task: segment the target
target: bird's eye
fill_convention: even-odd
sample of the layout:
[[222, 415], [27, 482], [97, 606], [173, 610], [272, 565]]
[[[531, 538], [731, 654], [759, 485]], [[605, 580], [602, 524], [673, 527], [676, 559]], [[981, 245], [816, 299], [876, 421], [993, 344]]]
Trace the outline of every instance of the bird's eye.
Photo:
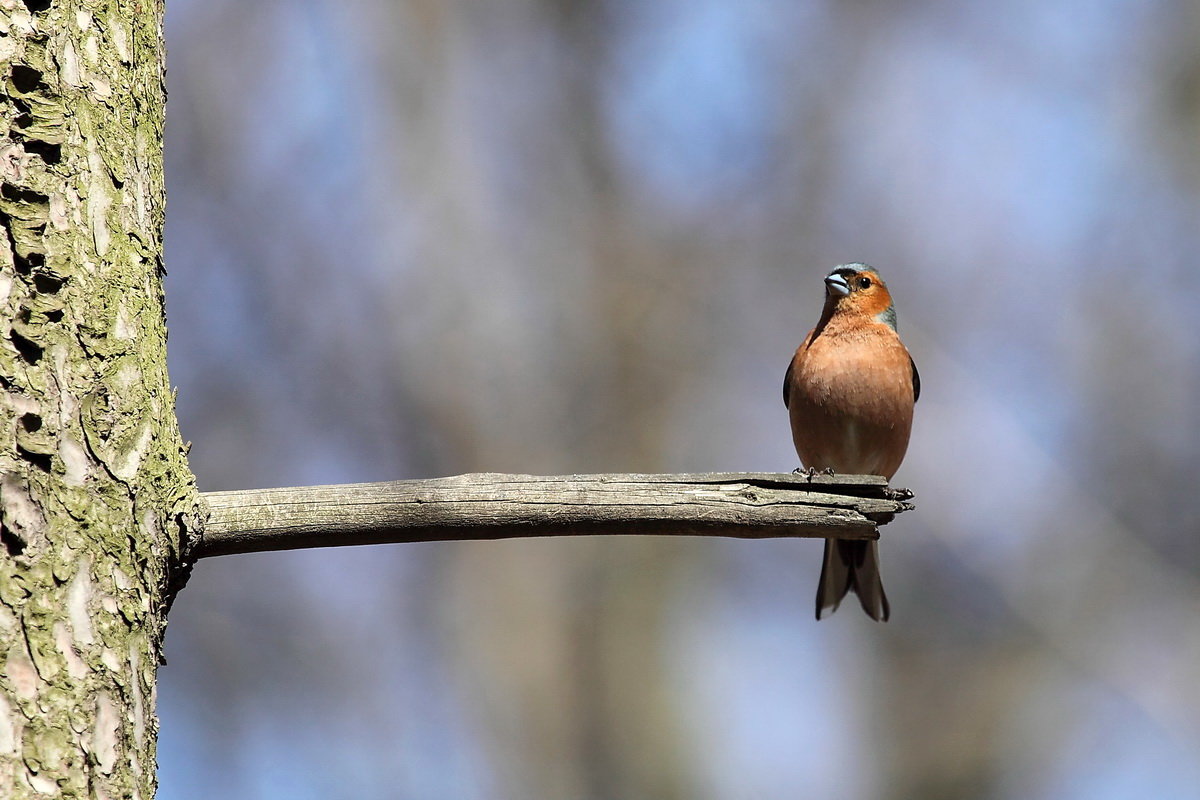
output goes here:
[[872, 285], [872, 281], [869, 277], [863, 276], [858, 279], [858, 284], [861, 289], [867, 289]]

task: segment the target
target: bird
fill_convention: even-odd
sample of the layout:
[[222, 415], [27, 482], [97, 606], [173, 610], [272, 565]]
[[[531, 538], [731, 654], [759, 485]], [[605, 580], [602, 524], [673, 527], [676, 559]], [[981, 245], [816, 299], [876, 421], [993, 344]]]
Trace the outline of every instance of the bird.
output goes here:
[[[915, 405], [920, 395], [920, 379], [916, 364], [898, 335], [896, 311], [889, 290], [876, 269], [862, 262], [837, 265], [825, 278], [825, 299], [820, 319], [797, 349], [784, 377], [783, 395], [796, 451], [810, 477], [818, 471], [878, 475], [890, 480], [899, 467], [907, 451]], [[876, 621], [887, 621], [891, 611], [880, 577], [877, 541], [826, 540], [816, 599], [816, 616], [819, 621], [825, 609], [836, 610], [849, 591], [856, 594], [864, 611]]]

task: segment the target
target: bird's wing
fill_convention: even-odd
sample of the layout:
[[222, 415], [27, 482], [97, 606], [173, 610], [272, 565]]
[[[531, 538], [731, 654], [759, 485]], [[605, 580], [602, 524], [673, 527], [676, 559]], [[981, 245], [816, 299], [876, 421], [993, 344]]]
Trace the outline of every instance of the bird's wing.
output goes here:
[[[914, 394], [914, 404], [919, 399], [921, 387], [920, 378], [915, 362], [910, 355], [910, 363], [912, 371], [912, 379]], [[786, 396], [786, 383], [785, 385], [785, 398]]]
[[789, 407], [790, 386], [793, 368], [795, 361], [794, 357], [789, 365], [785, 374], [782, 391], [783, 393], [783, 399], [785, 407]]

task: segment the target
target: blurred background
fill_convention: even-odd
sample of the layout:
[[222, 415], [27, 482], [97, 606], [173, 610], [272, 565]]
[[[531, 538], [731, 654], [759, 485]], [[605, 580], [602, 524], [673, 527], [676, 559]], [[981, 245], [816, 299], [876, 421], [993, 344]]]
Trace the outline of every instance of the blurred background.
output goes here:
[[428, 544], [231, 557], [202, 562], [173, 610], [159, 692], [161, 797], [608, 800], [832, 798], [1200, 798], [1200, 54], [1200, 1], [985, 2], [784, 0], [259, 0], [173, 0], [168, 5], [169, 86], [167, 254], [171, 373], [202, 490], [433, 477], [467, 472], [790, 471], [796, 464], [779, 389], [787, 361], [820, 312], [824, 274], [841, 261], [871, 262], [889, 281], [924, 387], [908, 457], [894, 483], [916, 490], [917, 508], [883, 530], [883, 569], [894, 617], [875, 625], [852, 602], [826, 622], [812, 620], [820, 542], [634, 538]]

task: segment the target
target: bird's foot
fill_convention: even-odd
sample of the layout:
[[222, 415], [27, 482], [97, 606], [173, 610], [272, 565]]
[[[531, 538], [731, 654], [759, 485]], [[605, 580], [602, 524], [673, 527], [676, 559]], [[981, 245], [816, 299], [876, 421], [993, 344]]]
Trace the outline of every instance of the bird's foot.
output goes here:
[[812, 467], [805, 468], [801, 467], [798, 467], [793, 470], [793, 474], [804, 475], [810, 484], [817, 472], [816, 469]]

